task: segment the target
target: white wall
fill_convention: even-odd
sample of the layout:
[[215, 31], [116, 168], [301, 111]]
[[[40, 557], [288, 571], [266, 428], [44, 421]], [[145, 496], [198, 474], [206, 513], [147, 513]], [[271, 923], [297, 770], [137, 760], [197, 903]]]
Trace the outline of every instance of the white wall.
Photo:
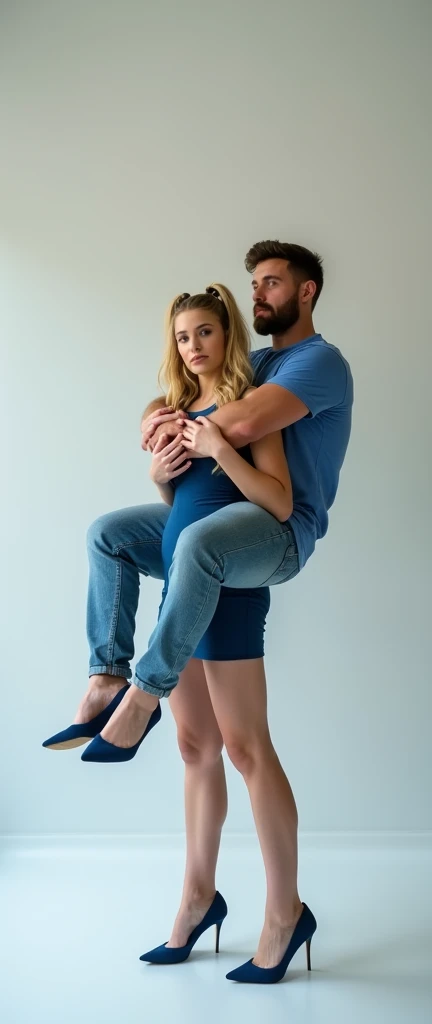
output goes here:
[[[2, 6], [0, 93], [4, 116], [1, 170], [1, 304], [9, 374], [3, 403], [8, 473], [1, 506], [5, 566], [1, 756], [7, 781], [1, 796], [3, 832], [174, 832], [182, 829], [182, 770], [168, 709], [157, 736], [122, 770], [81, 764], [78, 753], [52, 754], [39, 746], [46, 735], [71, 721], [86, 680], [87, 656], [84, 627], [86, 583], [85, 529], [94, 516], [113, 508], [154, 499], [146, 457], [139, 448], [139, 415], [155, 391], [165, 305], [177, 290], [199, 290], [212, 279], [227, 281], [250, 316], [250, 281], [242, 266], [246, 249], [259, 238], [278, 237], [315, 247], [325, 256], [326, 286], [317, 309], [316, 327], [350, 359], [356, 382], [354, 431], [328, 536], [297, 582], [275, 589], [267, 637], [270, 714], [275, 743], [296, 790], [303, 829], [428, 829], [432, 824], [427, 780], [430, 742], [430, 680], [426, 604], [430, 591], [430, 493], [428, 489], [430, 377], [430, 133], [428, 129], [430, 6], [424, 2], [334, 0], [219, 2], [39, 2]], [[230, 770], [231, 808], [228, 829], [239, 832], [253, 829], [246, 794], [239, 778]], [[141, 652], [155, 619], [160, 586], [148, 580], [143, 585], [138, 637]]]

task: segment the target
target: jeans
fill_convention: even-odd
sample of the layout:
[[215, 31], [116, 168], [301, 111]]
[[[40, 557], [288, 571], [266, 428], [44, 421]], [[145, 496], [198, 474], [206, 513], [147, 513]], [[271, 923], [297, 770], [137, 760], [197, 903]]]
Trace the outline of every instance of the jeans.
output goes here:
[[[138, 687], [159, 698], [169, 696], [212, 619], [219, 599], [220, 587], [256, 587], [280, 584], [294, 577], [300, 569], [295, 538], [288, 523], [281, 524], [265, 510], [249, 502], [240, 502], [228, 506], [185, 528], [178, 539], [169, 575], [168, 591], [157, 624], [150, 637], [147, 651], [136, 664], [134, 681]], [[131, 678], [130, 663], [134, 655], [135, 618], [138, 604], [140, 575], [164, 579], [161, 552], [161, 538], [170, 510], [166, 504], [152, 504], [119, 510], [98, 518], [88, 530], [88, 550], [90, 571], [87, 618], [87, 630], [90, 649], [90, 674], [107, 674]]]

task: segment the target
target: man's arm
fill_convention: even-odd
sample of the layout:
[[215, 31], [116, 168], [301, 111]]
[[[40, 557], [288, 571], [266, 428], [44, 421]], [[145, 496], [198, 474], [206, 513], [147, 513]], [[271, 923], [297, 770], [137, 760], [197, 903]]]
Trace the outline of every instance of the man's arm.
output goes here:
[[238, 401], [228, 403], [210, 415], [209, 419], [215, 422], [228, 442], [236, 449], [260, 439], [268, 434], [284, 428], [308, 415], [309, 409], [302, 401], [284, 387], [276, 384], [263, 384]]

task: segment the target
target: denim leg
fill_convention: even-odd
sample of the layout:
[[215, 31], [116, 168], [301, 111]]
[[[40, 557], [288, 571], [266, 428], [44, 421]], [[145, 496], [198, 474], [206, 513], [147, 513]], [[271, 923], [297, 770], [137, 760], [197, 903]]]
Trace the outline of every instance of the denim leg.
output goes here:
[[87, 633], [90, 650], [90, 661], [89, 674], [108, 674], [127, 678], [131, 676], [130, 662], [134, 654], [134, 642], [135, 620], [139, 595], [139, 574], [149, 575], [160, 580], [164, 578], [161, 551], [162, 534], [170, 509], [166, 504], [152, 504], [123, 509], [101, 516], [89, 528], [87, 539], [89, 563], [89, 582], [87, 612]]
[[280, 583], [295, 576], [299, 570], [297, 549], [293, 533], [288, 525], [280, 523], [266, 511], [251, 503], [239, 502], [228, 506], [185, 528], [178, 539], [169, 575], [168, 590], [157, 625], [150, 638], [147, 653], [137, 662], [134, 682], [142, 689], [158, 697], [168, 696], [177, 683], [179, 675], [192, 655], [213, 617], [218, 601], [221, 586], [239, 588], [259, 587]]

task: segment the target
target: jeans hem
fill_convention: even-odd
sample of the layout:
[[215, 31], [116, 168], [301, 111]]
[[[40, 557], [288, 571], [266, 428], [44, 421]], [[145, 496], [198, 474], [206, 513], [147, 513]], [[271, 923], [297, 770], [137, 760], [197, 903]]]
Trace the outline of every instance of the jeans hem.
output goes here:
[[132, 674], [131, 669], [108, 665], [91, 665], [89, 669], [89, 676], [96, 675], [107, 675], [119, 677], [127, 679], [131, 678]]
[[148, 693], [153, 696], [157, 697], [160, 699], [169, 697], [176, 684], [168, 689], [169, 688], [155, 687], [150, 684], [143, 681], [135, 674], [133, 681], [136, 686], [143, 691]]

